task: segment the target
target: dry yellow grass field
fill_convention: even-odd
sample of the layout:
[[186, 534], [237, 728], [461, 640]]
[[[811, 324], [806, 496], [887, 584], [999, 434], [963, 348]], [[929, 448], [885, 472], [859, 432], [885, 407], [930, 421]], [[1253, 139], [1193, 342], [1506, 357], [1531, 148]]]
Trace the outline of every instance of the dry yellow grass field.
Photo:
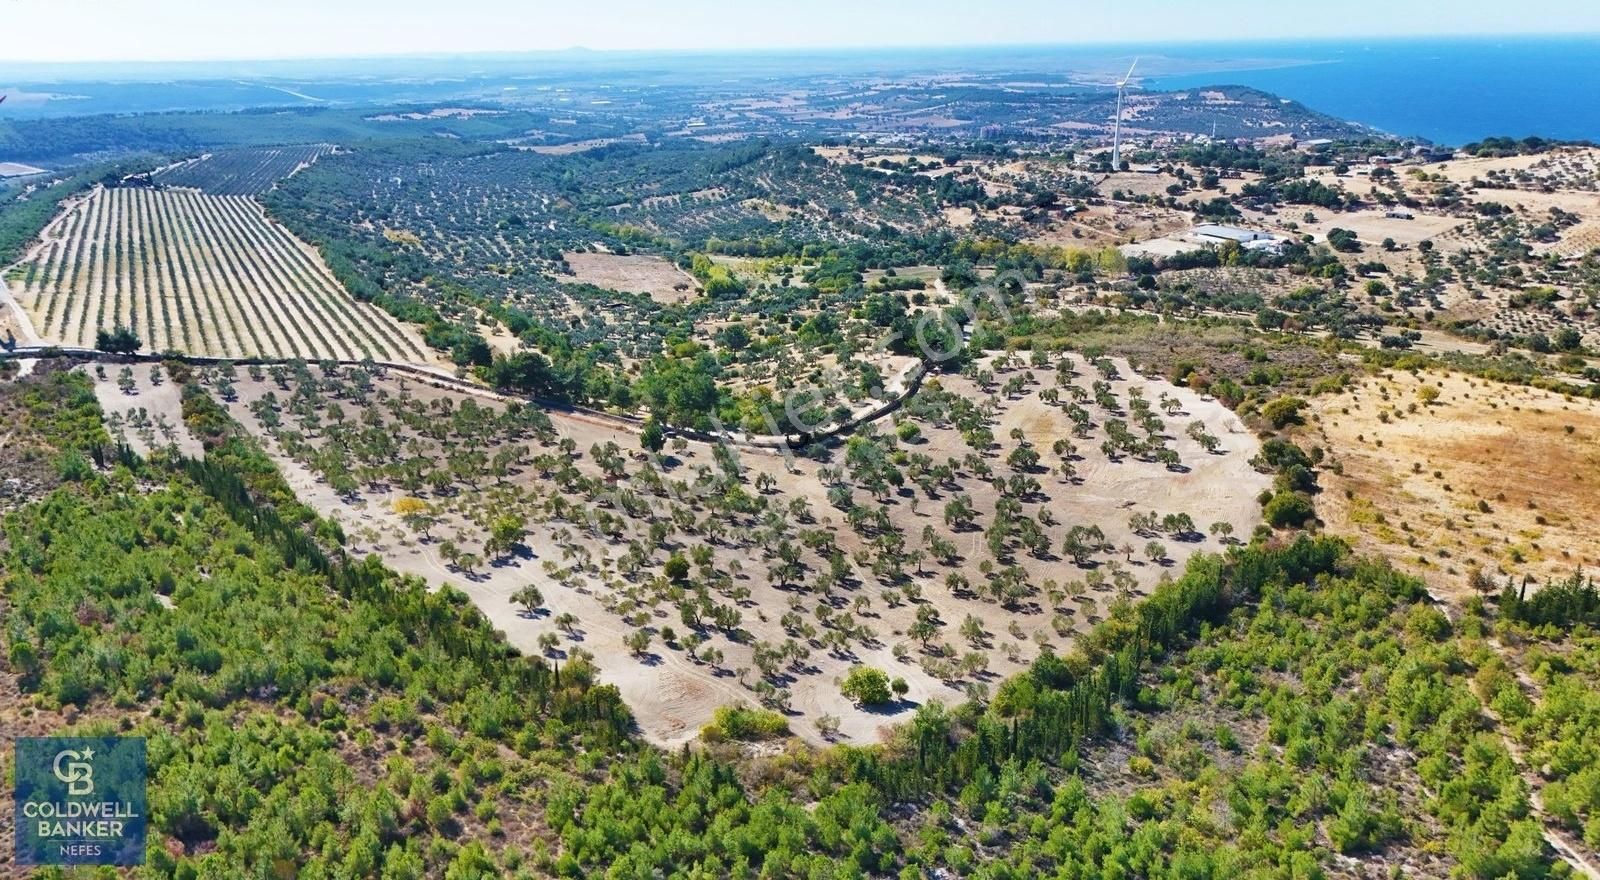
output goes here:
[[1600, 404], [1533, 388], [1497, 383], [1461, 375], [1426, 373], [1378, 376], [1343, 394], [1317, 401], [1303, 439], [1326, 448], [1337, 472], [1324, 473], [1318, 511], [1332, 532], [1350, 535], [1362, 549], [1380, 552], [1424, 578], [1437, 590], [1463, 597], [1471, 592], [1470, 575], [1476, 568], [1497, 579], [1532, 577], [1539, 582], [1600, 566], [1600, 542], [1594, 526], [1600, 515]]

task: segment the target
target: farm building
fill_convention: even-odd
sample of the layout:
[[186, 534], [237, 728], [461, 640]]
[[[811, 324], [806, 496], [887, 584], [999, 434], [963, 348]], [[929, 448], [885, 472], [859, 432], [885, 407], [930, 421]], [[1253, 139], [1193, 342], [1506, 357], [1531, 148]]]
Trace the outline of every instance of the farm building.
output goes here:
[[1273, 253], [1280, 253], [1284, 247], [1286, 243], [1283, 239], [1272, 237], [1271, 238], [1259, 239], [1247, 242], [1242, 245], [1243, 249], [1249, 251], [1263, 251]]
[[1239, 227], [1211, 224], [1203, 224], [1193, 228], [1186, 237], [1189, 241], [1210, 245], [1220, 245], [1232, 242], [1245, 250], [1278, 252], [1286, 242], [1271, 233]]
[[1269, 241], [1276, 238], [1270, 233], [1238, 227], [1210, 224], [1204, 224], [1195, 227], [1191, 232], [1191, 236], [1196, 239], [1216, 243], [1231, 241], [1241, 245], [1257, 241]]
[[1232, 243], [1245, 250], [1277, 252], [1286, 244], [1285, 240], [1267, 232], [1213, 224], [1204, 224], [1195, 227], [1184, 233], [1124, 245], [1119, 248], [1125, 256], [1172, 256], [1182, 252], [1196, 250], [1198, 246], [1216, 247]]

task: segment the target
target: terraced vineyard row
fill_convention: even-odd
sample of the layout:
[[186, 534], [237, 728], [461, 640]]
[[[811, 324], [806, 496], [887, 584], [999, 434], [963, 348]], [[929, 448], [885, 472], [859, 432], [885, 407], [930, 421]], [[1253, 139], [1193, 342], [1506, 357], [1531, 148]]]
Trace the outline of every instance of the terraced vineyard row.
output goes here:
[[331, 151], [333, 147], [323, 144], [315, 145], [235, 150], [212, 153], [172, 166], [159, 172], [155, 178], [161, 185], [199, 189], [211, 195], [258, 195], [267, 191], [279, 181]]
[[352, 299], [313, 250], [267, 217], [257, 201], [240, 196], [212, 196], [195, 192], [113, 188], [98, 190], [58, 220], [46, 242], [22, 268], [19, 299], [42, 338], [68, 345], [93, 345], [98, 331], [121, 325], [134, 328], [146, 348], [230, 357], [252, 356], [427, 361], [426, 349], [416, 334], [380, 310]]

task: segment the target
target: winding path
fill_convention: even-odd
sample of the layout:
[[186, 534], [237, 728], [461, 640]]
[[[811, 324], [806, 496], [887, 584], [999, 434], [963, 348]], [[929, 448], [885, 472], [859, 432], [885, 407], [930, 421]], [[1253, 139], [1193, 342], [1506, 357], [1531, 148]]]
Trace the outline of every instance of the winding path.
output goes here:
[[[752, 434], [741, 432], [704, 432], [675, 427], [669, 432], [705, 442], [718, 442], [771, 453], [816, 443], [826, 443], [864, 424], [880, 420], [895, 411], [920, 390], [927, 367], [914, 360], [885, 384], [886, 400], [870, 402], [844, 422], [815, 433], [794, 435]], [[389, 372], [401, 373], [435, 387], [504, 403], [532, 403], [576, 420], [624, 431], [639, 431], [645, 419], [540, 398], [502, 393], [437, 368], [399, 361], [334, 359], [341, 366], [375, 366]], [[36, 344], [0, 350], [0, 361], [63, 358], [120, 363], [154, 363], [173, 361], [202, 366], [228, 363], [238, 366], [289, 364], [299, 359], [248, 356], [235, 358], [188, 354], [112, 353], [92, 348]], [[0, 307], [7, 304], [9, 293], [0, 297]]]

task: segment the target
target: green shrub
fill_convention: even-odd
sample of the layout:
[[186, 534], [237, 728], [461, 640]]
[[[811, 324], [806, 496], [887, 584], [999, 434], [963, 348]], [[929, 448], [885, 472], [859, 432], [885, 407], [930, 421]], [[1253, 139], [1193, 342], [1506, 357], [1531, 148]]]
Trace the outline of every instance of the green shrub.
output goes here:
[[1311, 500], [1303, 494], [1285, 491], [1275, 494], [1263, 509], [1264, 518], [1273, 528], [1300, 528], [1315, 517], [1315, 512]]
[[1274, 429], [1282, 429], [1289, 426], [1304, 423], [1301, 411], [1307, 403], [1299, 397], [1285, 396], [1274, 399], [1263, 406], [1261, 411], [1262, 415]]
[[859, 704], [868, 706], [888, 703], [891, 699], [891, 691], [889, 677], [882, 671], [868, 666], [855, 666], [847, 674], [841, 686], [841, 693]]
[[787, 735], [789, 731], [788, 719], [774, 711], [743, 706], [724, 706], [716, 709], [712, 721], [701, 729], [701, 738], [709, 743], [728, 741], [759, 741]]

